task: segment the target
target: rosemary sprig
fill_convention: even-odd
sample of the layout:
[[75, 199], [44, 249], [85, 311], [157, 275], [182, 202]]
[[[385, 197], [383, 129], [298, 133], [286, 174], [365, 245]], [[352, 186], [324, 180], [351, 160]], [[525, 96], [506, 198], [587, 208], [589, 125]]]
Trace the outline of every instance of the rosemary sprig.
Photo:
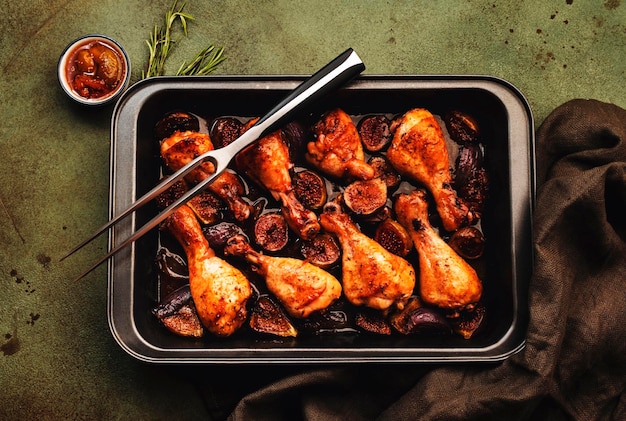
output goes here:
[[[192, 15], [183, 12], [186, 3], [178, 4], [178, 0], [174, 0], [172, 7], [165, 13], [164, 27], [155, 26], [149, 37], [146, 41], [149, 51], [149, 56], [147, 68], [142, 74], [142, 79], [155, 76], [161, 76], [165, 74], [165, 63], [173, 47], [180, 37], [187, 36], [187, 22], [195, 19]], [[205, 75], [211, 73], [225, 58], [223, 55], [223, 48], [215, 48], [212, 44], [198, 53], [194, 59], [187, 65], [184, 61], [175, 75]], [[177, 39], [173, 39], [177, 30], [177, 21], [183, 33]]]
[[194, 59], [187, 65], [183, 62], [176, 74], [177, 76], [184, 75], [206, 75], [212, 73], [215, 69], [225, 58], [223, 55], [223, 47], [215, 48], [212, 44], [198, 53]]

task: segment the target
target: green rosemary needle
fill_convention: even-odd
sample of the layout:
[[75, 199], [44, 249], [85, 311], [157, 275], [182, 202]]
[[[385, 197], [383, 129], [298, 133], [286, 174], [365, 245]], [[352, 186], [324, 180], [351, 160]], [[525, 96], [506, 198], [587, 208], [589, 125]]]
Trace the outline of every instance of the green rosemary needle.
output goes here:
[[222, 47], [216, 49], [212, 44], [198, 53], [194, 59], [187, 65], [183, 62], [176, 74], [177, 76], [184, 75], [207, 75], [213, 72], [220, 63], [225, 60]]
[[[187, 36], [187, 21], [195, 20], [192, 15], [183, 12], [186, 3], [178, 4], [178, 0], [175, 0], [172, 6], [166, 13], [163, 27], [155, 26], [146, 42], [148, 46], [149, 52], [148, 64], [146, 70], [142, 72], [142, 79], [155, 76], [161, 76], [165, 74], [165, 63], [173, 47], [178, 40], [174, 38], [178, 22], [182, 31], [182, 36]], [[211, 73], [225, 58], [223, 55], [223, 48], [215, 48], [212, 44], [198, 53], [196, 57], [187, 65], [184, 61], [175, 75], [205, 75]]]

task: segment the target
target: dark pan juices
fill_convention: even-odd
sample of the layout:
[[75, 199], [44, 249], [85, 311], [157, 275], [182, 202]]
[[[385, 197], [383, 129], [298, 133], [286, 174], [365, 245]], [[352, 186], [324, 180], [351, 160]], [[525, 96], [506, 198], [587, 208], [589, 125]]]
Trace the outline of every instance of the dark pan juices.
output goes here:
[[[389, 125], [396, 115], [370, 114], [351, 116], [354, 123], [368, 139], [368, 145], [365, 149], [365, 161], [375, 163], [381, 172], [377, 173], [387, 183], [387, 197], [382, 206], [366, 214], [350, 213], [362, 232], [371, 238], [386, 238], [378, 242], [388, 250], [405, 258], [415, 268], [417, 280], [414, 295], [403, 314], [385, 313], [349, 303], [343, 295], [325, 310], [313, 314], [305, 319], [290, 318], [286, 323], [291, 323], [298, 333], [298, 337], [324, 334], [425, 335], [459, 335], [466, 338], [472, 337], [490, 312], [481, 301], [475, 310], [463, 312], [451, 319], [440, 309], [417, 304], [419, 292], [419, 274], [418, 255], [415, 248], [396, 238], [394, 230], [393, 207], [394, 197], [401, 193], [408, 193], [422, 186], [416, 182], [405, 180], [386, 162], [385, 153], [390, 141]], [[292, 230], [282, 231], [279, 224], [269, 229], [280, 230], [282, 237], [270, 247], [260, 240], [257, 222], [280, 217], [281, 204], [265, 190], [241, 172], [233, 161], [228, 169], [237, 174], [244, 187], [242, 199], [254, 209], [253, 216], [241, 223], [222, 201], [215, 208], [217, 222], [202, 225], [203, 231], [215, 253], [241, 270], [250, 281], [255, 294], [248, 302], [251, 326], [247, 323], [234, 335], [241, 336], [249, 335], [279, 339], [285, 330], [278, 328], [286, 322], [273, 315], [272, 328], [256, 329], [258, 314], [272, 306], [280, 308], [280, 304], [267, 289], [263, 279], [251, 269], [249, 264], [240, 259], [224, 256], [224, 247], [229, 238], [237, 234], [243, 234], [256, 250], [268, 255], [288, 257], [305, 260], [310, 242], [301, 240]], [[329, 178], [303, 159], [307, 143], [315, 138], [310, 128], [320, 115], [312, 115], [286, 125], [282, 130], [294, 165], [290, 172], [298, 198], [309, 209], [320, 215], [324, 204], [335, 200], [343, 194], [348, 184], [346, 180]], [[482, 210], [487, 199], [488, 175], [483, 166], [484, 145], [478, 133], [469, 141], [466, 134], [460, 141], [451, 138], [445, 127], [453, 127], [455, 133], [463, 130], [465, 121], [477, 124], [473, 117], [452, 109], [444, 118], [437, 118], [445, 134], [453, 172], [463, 171], [463, 185], [454, 186], [457, 191], [472, 191], [472, 196], [462, 198], [470, 203], [474, 198]], [[180, 309], [181, 291], [189, 282], [183, 249], [167, 231], [160, 231], [156, 258], [159, 303], [152, 312], [165, 324], [164, 318], [172, 316], [168, 303], [175, 300]], [[154, 137], [156, 143], [178, 131], [198, 131], [209, 134], [216, 149], [237, 139], [250, 117], [229, 116], [207, 117], [176, 109], [163, 115], [155, 125]], [[467, 260], [483, 280], [486, 275], [485, 258], [475, 252], [478, 247], [484, 248], [484, 238], [480, 221], [471, 228], [476, 238], [453, 241], [461, 255], [465, 243], [474, 247], [466, 253]], [[455, 236], [442, 228], [437, 212], [430, 197], [429, 219], [446, 241]], [[342, 275], [340, 257], [323, 268], [341, 281]], [[297, 184], [299, 174], [308, 176], [300, 190]], [[477, 170], [482, 178], [478, 181], [472, 179]], [[166, 176], [170, 171], [163, 165], [162, 172]], [[163, 308], [168, 308], [171, 313], [165, 314]], [[472, 154], [463, 152], [470, 147]], [[473, 190], [464, 186], [471, 183]]]

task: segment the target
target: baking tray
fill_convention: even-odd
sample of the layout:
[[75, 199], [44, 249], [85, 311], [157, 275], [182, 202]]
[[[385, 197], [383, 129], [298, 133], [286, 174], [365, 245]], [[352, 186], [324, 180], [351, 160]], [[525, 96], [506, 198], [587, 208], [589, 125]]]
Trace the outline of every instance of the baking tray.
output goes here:
[[[507, 81], [488, 76], [363, 76], [314, 104], [311, 111], [340, 107], [353, 116], [378, 113], [394, 115], [415, 107], [427, 108], [434, 114], [442, 115], [449, 109], [467, 110], [480, 122], [486, 151], [485, 165], [490, 175], [490, 197], [481, 223], [487, 239], [483, 297], [488, 313], [481, 329], [469, 340], [456, 336], [390, 336], [367, 334], [337, 333], [285, 339], [238, 335], [223, 339], [208, 337], [196, 340], [178, 337], [167, 331], [151, 313], [158, 300], [158, 280], [155, 261], [159, 233], [156, 229], [108, 261], [108, 320], [113, 337], [126, 352], [142, 361], [157, 363], [271, 363], [495, 362], [506, 359], [524, 347], [527, 322], [527, 290], [532, 269], [531, 217], [535, 193], [533, 120], [529, 105], [521, 93]], [[305, 79], [298, 76], [165, 77], [148, 79], [135, 84], [124, 93], [113, 111], [110, 174], [110, 214], [118, 214], [159, 181], [161, 164], [153, 132], [156, 122], [171, 110], [183, 110], [203, 116], [261, 116]], [[109, 247], [115, 246], [158, 212], [154, 206], [147, 206], [115, 226], [109, 234]]]

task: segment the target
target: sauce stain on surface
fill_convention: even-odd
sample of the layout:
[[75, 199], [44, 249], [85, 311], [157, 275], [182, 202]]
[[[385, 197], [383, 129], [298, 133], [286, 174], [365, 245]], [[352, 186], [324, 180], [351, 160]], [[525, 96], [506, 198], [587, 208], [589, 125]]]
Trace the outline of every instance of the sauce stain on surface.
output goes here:
[[25, 287], [24, 292], [31, 294], [35, 292], [36, 291], [35, 289], [31, 287], [31, 285], [30, 281], [26, 280], [23, 275], [19, 275], [16, 269], [12, 269], [10, 273], [11, 277], [14, 277], [15, 279], [16, 284], [24, 284]]
[[42, 253], [37, 256], [37, 260], [44, 268], [49, 269], [50, 264], [52, 259], [51, 258], [51, 257]]
[[35, 314], [31, 312], [29, 316], [30, 316], [30, 319], [26, 321], [26, 324], [28, 324], [32, 326], [34, 326], [36, 319], [37, 321], [40, 317], [40, 314], [38, 313]]
[[16, 315], [14, 315], [14, 326], [13, 333], [6, 333], [4, 336], [5, 342], [0, 346], [0, 350], [4, 356], [8, 356], [12, 355], [16, 353], [20, 350], [20, 343], [19, 339], [17, 335], [17, 324]]

